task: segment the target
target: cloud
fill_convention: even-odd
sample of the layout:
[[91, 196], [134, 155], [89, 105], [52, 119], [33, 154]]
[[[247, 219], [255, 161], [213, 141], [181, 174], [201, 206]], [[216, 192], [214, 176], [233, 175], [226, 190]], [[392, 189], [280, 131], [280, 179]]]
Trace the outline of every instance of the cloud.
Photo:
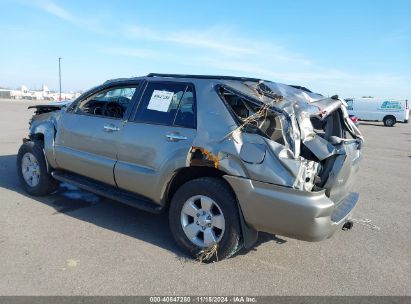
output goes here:
[[[193, 73], [200, 74], [208, 71], [214, 74], [228, 74], [258, 77], [264, 79], [270, 79], [281, 82], [299, 84], [306, 86], [315, 86], [314, 90], [327, 94], [327, 90], [345, 91], [347, 95], [363, 94], [373, 94], [377, 92], [404, 90], [410, 80], [407, 75], [400, 76], [387, 73], [352, 72], [346, 69], [342, 70], [324, 66], [301, 53], [291, 50], [285, 45], [278, 43], [274, 37], [247, 36], [226, 26], [213, 26], [205, 28], [168, 29], [159, 29], [138, 24], [110, 24], [110, 28], [106, 27], [107, 22], [103, 22], [104, 18], [82, 16], [73, 13], [51, 0], [39, 0], [35, 5], [45, 12], [63, 21], [68, 22], [85, 30], [105, 34], [105, 39], [109, 33], [116, 41], [116, 45], [107, 47], [106, 43], [102, 43], [98, 49], [105, 54], [128, 57], [138, 60], [148, 59], [149, 65], [155, 66], [178, 73]], [[395, 33], [386, 39], [399, 40], [409, 39], [409, 31]], [[154, 63], [161, 63], [160, 67]]]
[[301, 67], [293, 67], [294, 72], [287, 69], [278, 69], [274, 67], [274, 63], [269, 62], [265, 64], [259, 60], [247, 61], [220, 60], [213, 58], [200, 58], [199, 64], [213, 67], [217, 69], [223, 69], [228, 71], [244, 73], [244, 75], [250, 74], [265, 79], [272, 79], [289, 83], [298, 83], [317, 82], [339, 84], [355, 83], [356, 85], [373, 86], [394, 86], [399, 84], [403, 79], [397, 75], [385, 74], [359, 74], [349, 73], [335, 69], [326, 68], [316, 65], [311, 65], [307, 68]]
[[107, 29], [104, 29], [101, 23], [99, 18], [95, 17], [82, 17], [75, 15], [62, 7], [51, 0], [41, 0], [34, 2], [36, 6], [45, 12], [58, 18], [62, 20], [73, 24], [79, 27], [96, 32], [101, 33], [108, 33]]
[[57, 17], [70, 22], [77, 23], [80, 21], [67, 11], [53, 2], [51, 1], [42, 1], [39, 3], [41, 8], [45, 11]]
[[249, 56], [250, 60], [254, 56], [263, 56], [268, 59], [273, 60], [279, 60], [288, 62], [292, 62], [305, 65], [310, 64], [310, 61], [299, 54], [296, 54], [288, 50], [287, 51], [282, 47], [271, 42], [263, 41], [256, 39], [248, 39], [240, 36], [236, 33], [224, 27], [213, 27], [205, 29], [170, 31], [158, 31], [145, 27], [133, 25], [135, 26], [127, 26], [121, 31], [128, 39], [140, 39], [160, 43], [171, 44], [184, 47], [210, 51], [229, 57], [238, 57]]
[[124, 56], [133, 57], [145, 59], [154, 59], [162, 57], [162, 53], [157, 52], [150, 49], [139, 48], [117, 47], [105, 47], [101, 49], [103, 52], [115, 55], [119, 55]]
[[250, 54], [255, 53], [253, 49], [246, 46], [242, 46], [230, 43], [230, 41], [221, 41], [221, 39], [216, 39], [215, 37], [222, 34], [214, 29], [210, 29], [203, 31], [194, 31], [190, 30], [170, 32], [155, 31], [151, 29], [139, 26], [131, 26], [124, 29], [129, 38], [136, 38], [165, 43], [172, 43], [187, 46], [185, 47], [204, 48], [226, 54], [232, 53], [239, 54]]
[[[286, 48], [269, 41], [246, 37], [240, 35], [230, 30], [214, 28], [201, 30], [157, 31], [150, 28], [138, 26], [128, 26], [121, 31], [128, 39], [128, 47], [114, 50], [110, 50], [120, 55], [145, 58], [149, 58], [154, 62], [160, 62], [164, 65], [172, 61], [177, 67], [176, 73], [187, 73], [202, 74], [206, 69], [215, 74], [227, 74], [245, 76], [249, 76], [281, 82], [308, 86], [321, 93], [332, 95], [336, 93], [352, 96], [366, 94], [372, 92], [384, 95], [384, 90], [391, 90], [405, 85], [405, 79], [399, 76], [385, 73], [369, 73], [365, 72], [355, 73], [324, 66]], [[148, 43], [148, 49], [141, 49], [140, 45]], [[133, 48], [135, 44], [139, 47]]]
[[380, 36], [380, 41], [383, 43], [406, 43], [411, 41], [411, 30], [407, 28], [402, 28], [394, 31], [390, 33]]

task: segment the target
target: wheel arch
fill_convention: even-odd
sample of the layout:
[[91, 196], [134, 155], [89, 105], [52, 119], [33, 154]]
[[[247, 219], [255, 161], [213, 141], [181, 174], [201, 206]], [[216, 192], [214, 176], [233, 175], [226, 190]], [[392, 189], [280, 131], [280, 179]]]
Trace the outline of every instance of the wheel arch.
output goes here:
[[397, 122], [397, 119], [395, 115], [392, 114], [388, 114], [384, 116], [383, 119], [384, 120], [390, 117], [394, 118]]
[[182, 168], [175, 173], [169, 182], [163, 196], [164, 204], [164, 209], [168, 209], [170, 203], [173, 196], [179, 187], [180, 187], [185, 183], [191, 180], [202, 177], [214, 177], [218, 178], [226, 185], [230, 192], [234, 195], [237, 205], [237, 209], [239, 213], [240, 222], [241, 226], [242, 238], [244, 243], [244, 247], [248, 249], [252, 247], [257, 240], [258, 236], [258, 232], [254, 229], [248, 226], [245, 221], [236, 193], [232, 187], [223, 176], [228, 174], [226, 172], [217, 168], [205, 166], [191, 166]]
[[45, 121], [37, 124], [33, 124], [30, 129], [29, 137], [31, 141], [38, 140], [43, 141], [44, 145], [43, 149], [48, 165], [53, 168], [57, 166], [55, 159], [54, 150], [54, 146], [55, 136], [56, 130], [54, 124], [50, 121]]

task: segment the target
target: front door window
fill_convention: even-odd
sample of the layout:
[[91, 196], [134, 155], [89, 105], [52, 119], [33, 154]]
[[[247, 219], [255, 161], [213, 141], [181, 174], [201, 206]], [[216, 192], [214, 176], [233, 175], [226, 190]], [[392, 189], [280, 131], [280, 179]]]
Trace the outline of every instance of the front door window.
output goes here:
[[124, 119], [127, 110], [131, 104], [132, 98], [136, 91], [136, 87], [130, 87], [121, 87], [111, 88], [98, 92], [79, 102], [74, 112], [78, 114], [83, 114], [116, 118]]

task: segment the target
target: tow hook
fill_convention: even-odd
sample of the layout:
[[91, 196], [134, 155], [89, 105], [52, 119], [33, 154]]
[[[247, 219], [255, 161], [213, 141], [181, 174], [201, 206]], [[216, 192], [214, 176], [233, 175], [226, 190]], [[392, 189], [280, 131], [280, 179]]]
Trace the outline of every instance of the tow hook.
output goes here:
[[354, 221], [348, 220], [347, 223], [346, 221], [342, 227], [342, 230], [347, 231], [353, 228], [354, 223], [352, 222]]

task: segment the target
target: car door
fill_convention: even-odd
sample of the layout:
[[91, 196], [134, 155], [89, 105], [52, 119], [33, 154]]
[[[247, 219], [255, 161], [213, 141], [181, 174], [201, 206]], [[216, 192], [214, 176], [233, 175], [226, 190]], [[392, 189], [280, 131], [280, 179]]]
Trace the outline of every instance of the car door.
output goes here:
[[121, 131], [121, 138], [118, 150], [118, 161], [114, 168], [116, 182], [119, 188], [137, 193], [159, 203], [166, 183], [176, 169], [185, 166], [188, 154], [196, 134], [196, 104], [194, 86], [187, 83], [155, 81], [150, 81], [146, 85], [141, 95], [137, 108]]
[[60, 169], [66, 170], [115, 186], [115, 182], [113, 173], [114, 165], [117, 159], [117, 144], [118, 136], [130, 112], [132, 106], [133, 98], [137, 89], [137, 84], [107, 87], [94, 93], [80, 100], [65, 112], [63, 112], [57, 134], [56, 133], [55, 149], [56, 161]]

